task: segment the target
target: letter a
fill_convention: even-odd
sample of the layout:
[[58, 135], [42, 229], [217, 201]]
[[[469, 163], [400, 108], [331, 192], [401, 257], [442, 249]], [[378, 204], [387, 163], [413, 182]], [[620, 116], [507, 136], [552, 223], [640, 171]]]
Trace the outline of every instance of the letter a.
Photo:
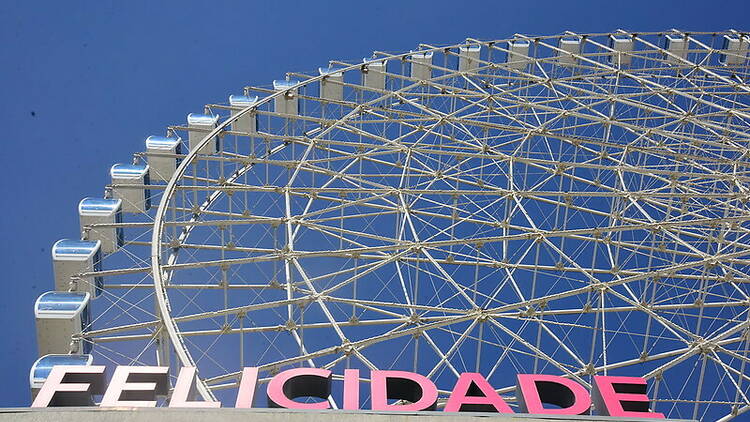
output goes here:
[[[591, 402], [588, 391], [580, 384], [570, 379], [552, 375], [518, 374], [517, 379], [516, 395], [518, 400], [519, 408], [524, 412], [535, 414], [581, 415], [589, 414]], [[544, 403], [553, 404], [560, 407], [559, 409], [544, 407]]]
[[484, 377], [478, 373], [462, 373], [457, 381], [451, 394], [445, 406], [444, 411], [448, 412], [471, 411], [509, 413], [514, 413], [500, 395], [495, 391]]

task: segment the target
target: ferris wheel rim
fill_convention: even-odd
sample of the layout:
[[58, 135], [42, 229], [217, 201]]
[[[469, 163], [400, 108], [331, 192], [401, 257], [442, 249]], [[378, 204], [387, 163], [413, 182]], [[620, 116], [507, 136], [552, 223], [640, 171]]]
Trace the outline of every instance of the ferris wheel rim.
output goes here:
[[[195, 366], [193, 360], [184, 344], [179, 328], [171, 315], [171, 309], [162, 277], [160, 241], [164, 227], [163, 221], [165, 217], [169, 201], [175, 192], [175, 188], [189, 166], [198, 156], [200, 151], [215, 137], [224, 131], [233, 123], [259, 106], [270, 102], [276, 98], [285, 95], [285, 91], [279, 91], [263, 98], [251, 106], [246, 107], [235, 115], [226, 119], [204, 137], [196, 147], [192, 149], [178, 167], [164, 190], [155, 215], [152, 233], [151, 263], [154, 285], [154, 293], [156, 297], [159, 310], [159, 316], [167, 332], [172, 345], [183, 366]], [[198, 391], [204, 400], [215, 401], [215, 397], [202, 377], [196, 377]], [[323, 79], [327, 75], [319, 75], [297, 83], [287, 89], [292, 90]], [[389, 56], [376, 58], [364, 63], [364, 65], [403, 56], [403, 54], [393, 54]], [[362, 68], [363, 64], [355, 64], [339, 70], [343, 72]], [[437, 51], [446, 47], [423, 50], [418, 52]], [[455, 44], [454, 48], [467, 43]]]

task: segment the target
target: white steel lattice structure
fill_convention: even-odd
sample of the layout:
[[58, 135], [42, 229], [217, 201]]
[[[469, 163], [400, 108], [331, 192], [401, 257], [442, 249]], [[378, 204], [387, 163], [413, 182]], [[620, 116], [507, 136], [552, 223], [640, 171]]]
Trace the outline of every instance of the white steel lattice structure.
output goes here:
[[91, 319], [70, 334], [73, 354], [89, 345], [98, 363], [198, 366], [200, 394], [207, 399], [231, 397], [242, 366], [260, 366], [262, 378], [294, 365], [324, 367], [340, 374], [345, 367], [412, 370], [428, 375], [446, 395], [461, 371], [479, 371], [513, 404], [514, 373], [563, 374], [589, 387], [593, 374], [645, 376], [653, 409], [673, 418], [727, 420], [750, 409], [748, 359], [750, 225], [748, 35], [739, 32], [685, 33], [674, 30], [662, 33], [566, 34], [430, 46], [399, 54], [378, 52], [363, 61], [337, 61], [310, 73], [293, 73], [269, 87], [248, 87], [225, 104], [211, 104], [183, 125], [170, 126], [165, 137], [151, 137], [133, 164], [114, 167], [106, 197], [121, 200], [81, 203], [82, 238], [108, 246], [98, 267], [83, 259], [65, 262], [63, 281], [73, 291], [92, 292]]

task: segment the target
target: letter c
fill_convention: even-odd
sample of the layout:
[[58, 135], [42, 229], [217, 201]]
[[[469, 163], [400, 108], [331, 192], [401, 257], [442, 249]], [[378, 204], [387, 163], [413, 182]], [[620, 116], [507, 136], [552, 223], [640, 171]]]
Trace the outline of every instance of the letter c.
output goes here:
[[[331, 406], [327, 400], [331, 392], [331, 381], [332, 373], [328, 370], [316, 368], [297, 368], [284, 371], [272, 378], [267, 387], [268, 407], [295, 409], [327, 409]], [[317, 397], [323, 399], [323, 401], [312, 403], [302, 403], [292, 400], [299, 397]]]

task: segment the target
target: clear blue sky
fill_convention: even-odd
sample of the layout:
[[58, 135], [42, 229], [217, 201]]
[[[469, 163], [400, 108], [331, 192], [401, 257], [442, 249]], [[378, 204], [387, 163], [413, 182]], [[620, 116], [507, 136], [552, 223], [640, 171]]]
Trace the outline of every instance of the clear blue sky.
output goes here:
[[206, 102], [221, 102], [247, 84], [266, 84], [288, 71], [313, 69], [333, 59], [360, 59], [375, 50], [406, 51], [420, 43], [454, 43], [469, 37], [484, 39], [508, 37], [514, 33], [553, 34], [568, 30], [579, 32], [605, 32], [620, 28], [636, 31], [750, 29], [749, 1], [567, 1], [465, 2], [418, 1], [260, 2], [156, 2], [152, 1], [104, 2], [5, 2], [0, 11], [0, 127], [1, 203], [5, 217], [0, 220], [0, 255], [5, 298], [0, 313], [4, 331], [0, 346], [0, 406], [28, 406], [28, 369], [37, 357], [32, 306], [36, 297], [53, 286], [49, 247], [59, 238], [77, 236], [78, 224], [76, 205], [83, 196], [102, 194], [110, 164], [129, 160], [133, 153], [142, 150], [144, 137], [163, 132], [166, 125], [183, 122], [187, 112], [200, 111]]

